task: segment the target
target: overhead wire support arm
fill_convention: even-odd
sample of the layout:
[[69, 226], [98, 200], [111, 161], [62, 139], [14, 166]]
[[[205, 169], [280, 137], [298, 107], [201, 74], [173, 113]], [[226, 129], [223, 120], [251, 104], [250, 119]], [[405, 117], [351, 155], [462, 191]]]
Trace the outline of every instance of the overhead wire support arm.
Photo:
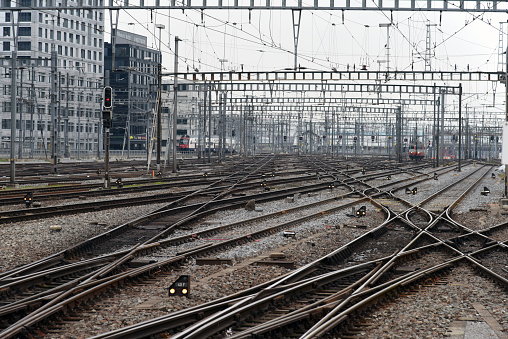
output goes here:
[[[107, 5], [85, 5], [71, 6], [66, 4], [51, 6], [40, 7], [45, 10], [69, 10], [73, 9], [102, 10], [108, 9], [113, 10], [124, 10], [133, 9], [152, 10], [177, 9], [184, 10], [188, 9], [203, 10], [224, 9], [233, 10], [237, 9], [242, 10], [322, 10], [361, 11], [369, 10], [380, 11], [445, 12], [506, 13], [508, 9], [508, 0], [495, 1], [461, 0], [458, 4], [443, 0], [397, 0], [393, 2], [382, 2], [384, 0], [362, 1], [355, 6], [351, 6], [351, 1], [347, 0], [323, 2], [317, 1], [308, 2], [298, 1], [296, 5], [288, 4], [284, 1], [273, 5], [270, 1], [261, 1], [257, 3], [251, 0], [239, 0], [223, 3], [223, 1], [211, 2], [204, 0], [190, 0], [183, 2], [169, 1], [162, 5], [159, 0], [125, 0], [115, 3], [109, 0]], [[1, 6], [0, 10], [13, 10], [9, 7]], [[35, 6], [35, 10], [39, 8]]]

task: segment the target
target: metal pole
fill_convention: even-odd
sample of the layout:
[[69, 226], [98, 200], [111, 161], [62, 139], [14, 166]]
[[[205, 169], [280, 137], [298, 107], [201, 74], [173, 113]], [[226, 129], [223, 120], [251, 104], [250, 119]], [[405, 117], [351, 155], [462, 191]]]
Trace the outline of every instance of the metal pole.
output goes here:
[[11, 127], [10, 150], [10, 185], [15, 186], [15, 146], [16, 124], [16, 69], [17, 55], [16, 51], [12, 51], [11, 68]]
[[212, 146], [211, 142], [212, 124], [212, 116], [211, 118], [212, 112], [212, 104], [211, 106], [212, 100], [212, 94], [211, 90], [212, 88], [209, 84], [208, 89], [209, 90], [208, 97], [208, 163], [211, 163], [211, 150]]
[[439, 156], [443, 162], [444, 159], [444, 139], [445, 129], [444, 125], [445, 105], [444, 103], [445, 99], [445, 93], [443, 88], [441, 91], [441, 116], [440, 137], [440, 147]]
[[51, 136], [50, 140], [51, 146], [51, 151], [52, 173], [56, 172], [57, 168], [56, 142], [56, 130], [57, 126], [55, 124], [56, 114], [56, 110], [57, 72], [57, 53], [55, 49], [55, 45], [52, 43], [51, 62]]
[[432, 158], [432, 167], [435, 168], [436, 166], [436, 158], [435, 154], [436, 144], [436, 112], [436, 88], [434, 83], [433, 92], [434, 97], [433, 106], [433, 119], [432, 138], [432, 146], [431, 150]]
[[173, 168], [172, 172], [175, 173], [177, 172], [176, 156], [177, 144], [177, 102], [178, 80], [177, 76], [178, 70], [178, 42], [181, 41], [176, 35], [175, 40], [175, 47], [174, 70], [174, 99], [173, 122], [173, 148], [172, 152], [173, 156], [172, 158], [173, 164]]
[[69, 75], [67, 72], [66, 81], [66, 104], [64, 118], [64, 129], [65, 127], [64, 134], [64, 157], [68, 158], [70, 157], [69, 136], [68, 130], [69, 120]]
[[459, 140], [458, 144], [458, 170], [460, 173], [461, 169], [461, 163], [462, 153], [461, 155], [462, 147], [462, 118], [461, 114], [462, 114], [461, 110], [462, 98], [462, 86], [463, 85], [459, 84], [459, 105], [458, 109], [459, 115], [459, 131], [458, 136]]
[[[157, 173], [160, 173], [161, 169], [161, 147], [162, 149], [161, 136], [162, 125], [161, 114], [161, 101], [162, 103], [161, 96], [162, 81], [161, 64], [161, 60], [159, 60], [158, 67], [158, 83], [157, 106], [157, 160], [156, 158]], [[159, 56], [162, 57], [162, 54]], [[160, 35], [159, 38], [160, 41]]]
[[20, 124], [19, 133], [18, 154], [18, 159], [22, 159], [23, 139], [24, 141], [23, 132], [23, 106], [24, 108], [23, 101], [24, 98], [23, 93], [23, 73], [24, 67], [19, 67], [20, 71], [20, 98], [19, 119]]
[[[505, 88], [506, 92], [505, 99], [505, 125], [508, 125], [508, 45], [507, 43], [507, 48], [505, 53], [506, 55], [505, 76]], [[505, 187], [504, 192], [504, 198], [508, 197], [508, 159], [504, 159], [502, 160], [506, 162], [505, 165], [505, 170], [504, 183]], [[503, 146], [506, 146], [508, 143], [506, 139], [508, 136], [503, 134]], [[507, 151], [503, 150], [503, 154]]]
[[104, 187], [106, 188], [110, 188], [110, 184], [109, 167], [109, 159], [110, 139], [110, 128], [106, 128], [106, 144], [105, 163], [105, 182]]

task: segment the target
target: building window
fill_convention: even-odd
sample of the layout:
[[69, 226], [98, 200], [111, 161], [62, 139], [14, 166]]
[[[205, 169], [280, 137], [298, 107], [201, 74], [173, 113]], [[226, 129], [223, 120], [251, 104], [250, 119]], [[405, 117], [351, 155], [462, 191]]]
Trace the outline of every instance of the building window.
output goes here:
[[41, 52], [42, 52], [43, 47], [41, 46], [43, 46], [42, 42], [39, 42], [38, 45], [38, 51]]
[[70, 50], [70, 56], [73, 57], [74, 55], [73, 50], [74, 52], [74, 48], [71, 47]]
[[30, 7], [32, 6], [31, 1], [32, 0], [21, 0], [17, 3], [20, 4], [20, 7]]
[[90, 60], [92, 55], [91, 52], [92, 51], [88, 51], [87, 55], [88, 53], [88, 59]]
[[10, 36], [10, 27], [4, 27], [3, 30], [3, 36]]
[[[39, 13], [39, 22], [42, 23], [43, 21], [43, 17], [42, 13]], [[42, 7], [44, 6], [39, 6]]]
[[2, 0], [2, 7], [11, 7], [11, 1], [9, 0]]
[[48, 47], [48, 43], [45, 43], [45, 52], [48, 53], [49, 51]]
[[21, 51], [30, 51], [31, 49], [31, 42], [29, 41], [19, 41], [18, 44], [18, 50]]
[[73, 43], [73, 34], [71, 33], [69, 33], [69, 42], [72, 43]]
[[19, 14], [18, 21], [21, 22], [31, 22], [31, 13], [29, 12], [22, 12], [20, 13]]
[[39, 37], [41, 37], [42, 39], [43, 35], [43, 29], [41, 28], [40, 27], [38, 33], [39, 31]]
[[64, 28], [68, 28], [68, 19], [64, 19], [63, 26]]
[[83, 48], [81, 51], [81, 58], [84, 59], [85, 59], [85, 51]]
[[[2, 119], [2, 129], [10, 129], [11, 127], [11, 120], [9, 119]], [[10, 111], [10, 109], [7, 111], [5, 109], [5, 105], [3, 105], [4, 112], [8, 112]]]
[[80, 42], [80, 35], [76, 35], [76, 43], [79, 44]]
[[10, 51], [10, 42], [8, 41], [4, 41], [3, 44], [3, 51]]
[[85, 29], [85, 24], [83, 21], [81, 24], [81, 31], [83, 31], [84, 33]]
[[[5, 112], [10, 112], [11, 110], [11, 104], [8, 100], [7, 102], [3, 102], [2, 105], [2, 111]], [[9, 129], [10, 127], [10, 119], [6, 119], [8, 122], [9, 120]]]
[[62, 47], [60, 44], [58, 47], [58, 55], [62, 55]]
[[11, 14], [10, 12], [6, 12], [5, 15], [5, 22], [10, 22], [11, 20]]
[[31, 27], [19, 27], [18, 30], [18, 36], [31, 36]]
[[60, 41], [61, 41], [61, 32], [59, 31], [57, 31], [57, 40]]

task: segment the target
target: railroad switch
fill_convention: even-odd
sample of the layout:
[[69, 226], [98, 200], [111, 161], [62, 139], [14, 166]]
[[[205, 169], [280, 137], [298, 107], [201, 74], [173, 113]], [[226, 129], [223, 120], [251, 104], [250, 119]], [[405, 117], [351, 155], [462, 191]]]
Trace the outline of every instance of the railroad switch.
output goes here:
[[438, 174], [436, 173], [434, 173], [434, 180], [438, 180]]

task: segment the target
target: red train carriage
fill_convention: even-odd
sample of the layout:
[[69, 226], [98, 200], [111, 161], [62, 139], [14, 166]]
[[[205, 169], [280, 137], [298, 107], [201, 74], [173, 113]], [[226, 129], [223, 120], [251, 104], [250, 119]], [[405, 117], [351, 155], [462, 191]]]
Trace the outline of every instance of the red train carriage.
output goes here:
[[418, 142], [418, 143], [411, 145], [409, 149], [409, 158], [412, 160], [420, 160], [424, 158], [424, 152], [422, 143]]

